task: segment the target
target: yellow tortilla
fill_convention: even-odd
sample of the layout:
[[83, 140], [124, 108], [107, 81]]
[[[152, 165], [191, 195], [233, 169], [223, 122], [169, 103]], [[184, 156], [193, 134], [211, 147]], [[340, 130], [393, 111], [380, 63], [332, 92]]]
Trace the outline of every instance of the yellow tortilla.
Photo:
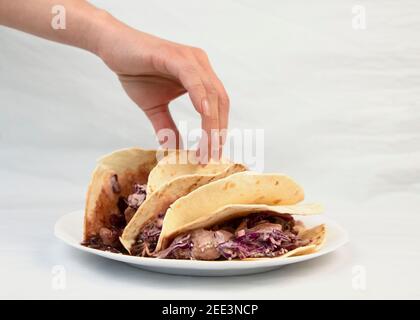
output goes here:
[[246, 167], [240, 164], [220, 164], [218, 173], [212, 174], [191, 174], [177, 177], [161, 186], [156, 191], [151, 194], [149, 194], [144, 202], [139, 208], [124, 230], [120, 240], [124, 247], [130, 252], [132, 245], [134, 244], [139, 233], [148, 222], [155, 218], [161, 213], [165, 213], [171, 204], [178, 199], [188, 194], [199, 187], [238, 172], [246, 170]]
[[[138, 183], [143, 184], [147, 183], [147, 179], [150, 172], [157, 163], [155, 150], [146, 150], [138, 148], [130, 148], [116, 151], [99, 159], [96, 167], [92, 175], [91, 181], [88, 188], [85, 210], [84, 229], [84, 238], [86, 241], [89, 237], [97, 235], [102, 227], [109, 227], [109, 218], [111, 214], [119, 212], [117, 204], [120, 197], [126, 197], [132, 193], [132, 187], [134, 183]], [[111, 176], [117, 175], [120, 188], [119, 192], [112, 191]]]
[[[289, 177], [279, 174], [261, 174], [253, 172], [241, 172], [202, 186], [174, 202], [167, 211], [162, 228], [162, 231], [155, 251], [160, 251], [168, 246], [170, 241], [179, 231], [187, 225], [201, 219], [215, 220], [211, 217], [219, 210], [227, 206], [240, 205], [269, 205], [273, 206], [286, 205], [293, 205], [303, 200], [304, 196], [303, 189]], [[236, 215], [241, 210], [234, 210]]]
[[208, 163], [204, 165], [198, 163], [198, 159], [196, 157], [196, 152], [191, 150], [175, 150], [171, 151], [165, 156], [161, 158], [156, 166], [150, 173], [147, 186], [147, 194], [150, 194], [156, 191], [166, 183], [178, 177], [189, 175], [197, 175], [211, 177], [221, 172], [221, 168], [226, 168], [232, 163], [224, 159], [217, 161], [212, 160]]

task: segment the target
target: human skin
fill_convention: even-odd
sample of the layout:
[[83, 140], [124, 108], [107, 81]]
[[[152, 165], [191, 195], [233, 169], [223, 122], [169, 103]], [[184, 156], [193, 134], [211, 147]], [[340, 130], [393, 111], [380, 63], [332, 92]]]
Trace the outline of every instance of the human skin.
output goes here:
[[0, 24], [44, 38], [84, 49], [100, 57], [109, 68], [117, 74], [126, 93], [145, 113], [151, 122], [157, 135], [165, 129], [173, 130], [178, 142], [159, 141], [169, 147], [182, 147], [182, 141], [168, 108], [171, 101], [187, 92], [195, 109], [200, 114], [203, 133], [199, 146], [199, 152], [201, 160], [220, 157], [228, 124], [229, 100], [226, 90], [214, 71], [205, 52], [201, 49], [168, 41], [132, 28], [118, 20], [106, 11], [97, 8], [83, 0], [60, 0], [59, 4], [65, 8], [66, 22], [66, 29], [54, 29], [51, 24], [53, 16], [52, 9], [57, 4], [57, 0], [0, 0]]

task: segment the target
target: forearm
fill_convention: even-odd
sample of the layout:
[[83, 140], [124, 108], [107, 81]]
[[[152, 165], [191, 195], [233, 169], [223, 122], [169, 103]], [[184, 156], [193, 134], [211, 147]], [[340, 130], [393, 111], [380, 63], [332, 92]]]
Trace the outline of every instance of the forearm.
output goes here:
[[[42, 37], [51, 40], [78, 47], [96, 53], [101, 34], [101, 30], [106, 23], [106, 21], [111, 19], [107, 13], [97, 8], [83, 0], [51, 0], [0, 0], [0, 24]], [[51, 9], [59, 3], [65, 10], [65, 29], [54, 28], [52, 22], [54, 14]]]

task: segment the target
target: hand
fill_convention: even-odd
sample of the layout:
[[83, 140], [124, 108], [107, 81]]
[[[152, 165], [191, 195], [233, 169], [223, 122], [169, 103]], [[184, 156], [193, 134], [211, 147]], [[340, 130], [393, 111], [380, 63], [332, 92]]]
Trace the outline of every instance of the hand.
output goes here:
[[[179, 139], [178, 131], [167, 108], [172, 100], [187, 92], [196, 110], [201, 114], [203, 134], [199, 147], [201, 159], [208, 159], [208, 155], [217, 158], [221, 153], [221, 149], [224, 142], [228, 123], [229, 100], [223, 85], [214, 72], [206, 55], [203, 50], [170, 42], [136, 30], [122, 23], [103, 10], [98, 9], [85, 1], [75, 0], [60, 0], [60, 6], [65, 8], [66, 22], [65, 30], [51, 28], [51, 8], [56, 5], [56, 0], [34, 0], [29, 2], [25, 0], [0, 0], [0, 23], [44, 38], [82, 48], [97, 54], [118, 75], [125, 90], [132, 100], [146, 113], [157, 133], [162, 129], [171, 129]], [[171, 147], [178, 146], [175, 141]]]
[[109, 16], [104, 26], [105, 30], [99, 30], [103, 36], [99, 37], [97, 53], [104, 61], [118, 76], [124, 89], [128, 95], [145, 113], [150, 120], [157, 134], [163, 129], [172, 129], [177, 138], [178, 145], [174, 142], [171, 147], [181, 146], [179, 133], [168, 109], [169, 103], [173, 100], [187, 92], [197, 112], [201, 115], [203, 134], [199, 147], [201, 159], [206, 159], [210, 156], [217, 159], [221, 153], [221, 149], [225, 139], [225, 133], [228, 124], [229, 98], [221, 82], [213, 70], [206, 54], [203, 50], [167, 41], [133, 29], [117, 21]]

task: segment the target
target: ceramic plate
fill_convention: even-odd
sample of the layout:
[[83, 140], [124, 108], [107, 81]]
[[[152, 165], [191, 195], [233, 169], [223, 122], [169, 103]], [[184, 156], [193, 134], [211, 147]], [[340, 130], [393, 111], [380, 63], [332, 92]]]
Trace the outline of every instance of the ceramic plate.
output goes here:
[[303, 221], [307, 227], [314, 226], [318, 224], [325, 223], [327, 228], [327, 234], [326, 241], [322, 248], [318, 252], [301, 256], [282, 258], [265, 259], [250, 261], [210, 261], [160, 259], [130, 256], [97, 250], [85, 247], [80, 244], [83, 232], [83, 210], [63, 215], [57, 222], [55, 226], [55, 235], [67, 244], [88, 254], [94, 254], [106, 258], [123, 262], [139, 268], [161, 273], [196, 276], [227, 276], [259, 273], [279, 268], [285, 265], [305, 261], [319, 257], [334, 251], [345, 244], [348, 240], [347, 232], [335, 222], [329, 218], [323, 215], [315, 216], [299, 216], [299, 220]]

